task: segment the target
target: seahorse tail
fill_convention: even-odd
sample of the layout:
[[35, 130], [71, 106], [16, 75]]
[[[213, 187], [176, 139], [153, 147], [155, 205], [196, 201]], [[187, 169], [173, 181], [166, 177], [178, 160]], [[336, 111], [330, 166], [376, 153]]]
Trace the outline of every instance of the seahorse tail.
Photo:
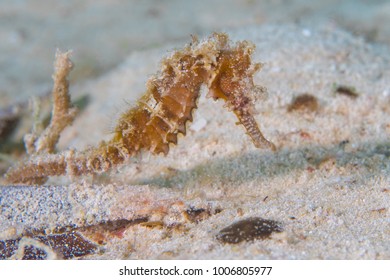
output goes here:
[[62, 175], [66, 175], [66, 168], [67, 164], [64, 156], [58, 155], [48, 155], [43, 158], [36, 156], [32, 157], [29, 161], [20, 165], [13, 167], [11, 167], [5, 175], [6, 180], [11, 183], [32, 184], [42, 184], [47, 181], [49, 176]]

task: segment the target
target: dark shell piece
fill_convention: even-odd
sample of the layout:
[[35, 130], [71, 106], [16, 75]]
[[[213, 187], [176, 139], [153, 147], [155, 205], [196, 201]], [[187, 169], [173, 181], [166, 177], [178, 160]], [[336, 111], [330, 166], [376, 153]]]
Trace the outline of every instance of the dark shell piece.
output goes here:
[[[44, 236], [35, 236], [31, 238], [41, 242], [46, 245], [50, 247], [59, 254], [65, 259], [70, 259], [87, 255], [92, 254], [96, 251], [97, 245], [86, 240], [83, 236], [76, 232], [72, 232], [64, 234], [55, 234]], [[4, 240], [0, 241], [0, 259], [6, 259], [10, 257], [15, 253], [18, 248], [20, 238], [13, 240]], [[25, 247], [23, 258], [25, 260], [41, 260], [47, 258], [47, 253], [44, 251], [31, 245]]]
[[18, 244], [20, 240], [20, 238], [12, 240], [0, 240], [0, 260], [3, 260], [9, 258], [16, 252], [18, 248]]
[[269, 238], [273, 232], [282, 232], [283, 230], [280, 222], [272, 220], [267, 220], [262, 218], [256, 217], [252, 217], [247, 219], [236, 222], [225, 228], [220, 231], [216, 236], [217, 240], [223, 243], [234, 244], [239, 243], [243, 241], [253, 241], [253, 240]]

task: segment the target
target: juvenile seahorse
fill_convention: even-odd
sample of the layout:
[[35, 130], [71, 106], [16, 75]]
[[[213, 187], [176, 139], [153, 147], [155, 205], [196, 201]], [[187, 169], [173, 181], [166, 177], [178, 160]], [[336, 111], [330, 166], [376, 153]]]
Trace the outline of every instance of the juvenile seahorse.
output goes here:
[[58, 154], [39, 155], [33, 156], [25, 163], [9, 170], [5, 177], [12, 183], [43, 183], [49, 176], [64, 175], [76, 176], [104, 172], [117, 165], [122, 163], [128, 158], [134, 156], [142, 150], [149, 151], [155, 154], [168, 154], [170, 143], [176, 144], [178, 133], [186, 135], [186, 123], [192, 120], [192, 112], [197, 106], [201, 85], [205, 84], [209, 90], [208, 97], [224, 100], [228, 109], [234, 112], [240, 122], [244, 127], [256, 147], [275, 150], [275, 146], [264, 138], [253, 116], [253, 103], [250, 93], [264, 89], [253, 84], [253, 76], [262, 66], [258, 63], [252, 64], [251, 57], [254, 50], [254, 45], [246, 41], [238, 42], [232, 46], [226, 34], [217, 33], [200, 43], [196, 38], [182, 50], [175, 51], [161, 62], [161, 70], [154, 76], [149, 79], [146, 85], [146, 92], [137, 103], [135, 107], [122, 114], [114, 131], [113, 138], [107, 142], [103, 142], [97, 147], [82, 152], [68, 151]]

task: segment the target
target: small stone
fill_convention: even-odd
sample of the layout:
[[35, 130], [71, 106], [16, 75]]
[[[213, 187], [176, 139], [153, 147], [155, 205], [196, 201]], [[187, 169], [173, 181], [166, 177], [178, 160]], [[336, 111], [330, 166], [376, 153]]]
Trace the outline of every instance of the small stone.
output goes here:
[[216, 236], [217, 240], [223, 243], [234, 244], [239, 243], [243, 241], [253, 241], [253, 240], [269, 238], [273, 232], [282, 232], [283, 230], [281, 225], [279, 222], [272, 220], [268, 220], [257, 217], [254, 217], [239, 221], [221, 230]]
[[310, 94], [303, 94], [296, 96], [288, 107], [288, 112], [295, 111], [303, 111], [314, 112], [318, 110], [319, 106], [318, 101], [316, 97]]

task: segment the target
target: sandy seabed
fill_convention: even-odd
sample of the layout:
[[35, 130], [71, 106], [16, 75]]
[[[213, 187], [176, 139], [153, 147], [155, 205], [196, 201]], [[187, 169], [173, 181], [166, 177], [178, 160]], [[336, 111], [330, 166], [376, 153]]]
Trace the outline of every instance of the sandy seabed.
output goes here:
[[[41, 251], [51, 251], [45, 256], [58, 257], [76, 257], [96, 259], [178, 259], [390, 259], [390, 176], [390, 67], [390, 52], [387, 47], [368, 44], [362, 39], [332, 26], [306, 28], [291, 24], [266, 24], [226, 30], [232, 40], [250, 40], [257, 46], [253, 60], [264, 63], [264, 67], [256, 76], [255, 83], [267, 87], [269, 96], [256, 100], [257, 119], [265, 136], [274, 142], [279, 149], [275, 152], [255, 149], [241, 126], [235, 126], [235, 116], [223, 108], [222, 104], [205, 98], [206, 92], [203, 93], [186, 137], [179, 139], [179, 144], [165, 157], [150, 156], [146, 153], [104, 176], [73, 181], [68, 178], [52, 178], [46, 187], [26, 187], [2, 186], [0, 190], [1, 213], [0, 218], [0, 236], [2, 240], [18, 240], [22, 235], [27, 243], [40, 237]], [[135, 101], [143, 91], [146, 79], [158, 69], [158, 62], [173, 45], [153, 49], [134, 52], [119, 66], [103, 76], [71, 88], [76, 94], [89, 93], [91, 97], [89, 105], [78, 117], [73, 125], [64, 131], [59, 147], [83, 149], [111, 136], [107, 133], [111, 118], [119, 108], [127, 108], [123, 100]], [[216, 237], [221, 230], [230, 224], [250, 217], [259, 217], [276, 221], [282, 225], [282, 232], [270, 234], [269, 238], [233, 244], [220, 242]], [[57, 240], [52, 236], [59, 233], [64, 234], [80, 234], [93, 245], [75, 249], [86, 254], [63, 253], [58, 245], [44, 246], [47, 240]], [[294, 97], [306, 93], [318, 99], [318, 108], [312, 111], [289, 111], [288, 107]], [[356, 88], [357, 98], [335, 93], [335, 85], [345, 85]], [[7, 257], [20, 253], [15, 248]]]
[[[188, 259], [220, 258], [271, 259], [386, 259], [390, 257], [389, 222], [390, 126], [389, 49], [369, 46], [363, 40], [338, 29], [320, 28], [304, 29], [295, 25], [264, 25], [229, 31], [232, 40], [250, 40], [258, 46], [253, 60], [264, 62], [264, 68], [256, 77], [256, 83], [268, 87], [268, 97], [260, 99], [256, 102], [257, 118], [265, 135], [279, 147], [277, 152], [255, 149], [242, 128], [234, 125], [234, 116], [218, 103], [202, 97], [187, 136], [180, 139], [178, 145], [165, 157], [143, 155], [108, 175], [98, 179], [84, 178], [84, 182], [67, 182], [68, 178], [53, 178], [50, 182], [51, 187], [25, 187], [3, 186], [1, 190], [1, 235], [3, 240], [11, 240], [32, 229], [42, 229], [52, 233], [58, 228], [72, 226], [93, 241], [100, 243], [91, 254], [87, 254], [82, 258], [145, 259], [167, 258]], [[133, 53], [122, 65], [101, 78], [74, 88], [75, 92], [93, 92], [90, 104], [64, 133], [60, 147], [81, 149], [94, 144], [107, 135], [95, 125], [103, 122], [130, 92], [141, 92], [147, 73], [156, 72], [155, 67], [166, 48]], [[216, 239], [217, 233], [229, 224], [249, 217], [260, 217], [280, 222], [284, 231], [270, 235], [268, 239], [224, 245]], [[293, 97], [303, 93], [311, 94], [318, 99], [319, 105], [314, 111], [287, 111]], [[91, 233], [91, 227], [117, 220], [133, 221], [138, 219], [142, 222], [115, 228], [97, 228]], [[359, 94], [357, 98], [334, 93], [335, 84], [353, 86]], [[190, 213], [196, 210], [203, 215], [194, 219]]]

